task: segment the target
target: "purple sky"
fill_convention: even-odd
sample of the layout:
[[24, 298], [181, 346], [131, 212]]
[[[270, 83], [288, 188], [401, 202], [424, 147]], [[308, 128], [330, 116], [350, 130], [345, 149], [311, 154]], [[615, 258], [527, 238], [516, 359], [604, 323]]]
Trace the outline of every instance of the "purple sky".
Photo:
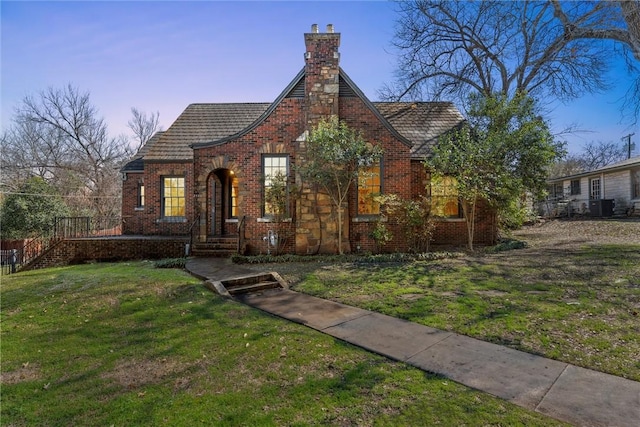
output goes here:
[[[106, 120], [111, 134], [130, 133], [127, 127], [131, 106], [147, 112], [159, 111], [161, 124], [166, 130], [190, 102], [272, 102], [303, 66], [304, 41], [302, 35], [316, 22], [322, 31], [329, 22], [341, 33], [341, 66], [371, 100], [378, 100], [377, 92], [385, 82], [391, 82], [396, 61], [391, 43], [396, 16], [394, 3], [369, 1], [335, 2], [228, 2], [206, 1], [176, 2], [153, 1], [73, 2], [23, 2], [1, 1], [2, 130], [8, 127], [14, 109], [24, 96], [51, 87], [61, 87], [69, 83], [91, 94], [91, 100]], [[621, 121], [620, 100], [629, 84], [629, 78], [620, 67], [611, 75], [616, 87], [605, 94], [582, 98], [568, 105], [557, 104], [550, 117], [555, 132], [573, 123], [590, 132], [567, 137], [571, 151], [578, 152], [582, 144], [591, 141], [612, 141], [618, 143], [624, 135], [635, 131], [634, 142], [640, 141], [640, 130]]]

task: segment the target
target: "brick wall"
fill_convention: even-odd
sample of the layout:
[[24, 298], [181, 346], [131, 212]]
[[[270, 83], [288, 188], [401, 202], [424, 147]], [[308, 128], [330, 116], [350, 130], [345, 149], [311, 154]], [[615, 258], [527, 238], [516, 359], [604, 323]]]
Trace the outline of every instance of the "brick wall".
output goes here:
[[81, 263], [89, 261], [114, 261], [150, 259], [175, 258], [185, 256], [185, 246], [189, 240], [183, 239], [153, 237], [155, 238], [112, 238], [90, 239], [72, 239], [60, 241], [26, 268], [35, 269]]

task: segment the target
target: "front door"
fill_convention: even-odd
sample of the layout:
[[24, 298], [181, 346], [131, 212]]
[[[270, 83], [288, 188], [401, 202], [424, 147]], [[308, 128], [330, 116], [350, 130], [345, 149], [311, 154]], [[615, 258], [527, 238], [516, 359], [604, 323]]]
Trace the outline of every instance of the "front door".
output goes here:
[[215, 236], [221, 236], [228, 233], [227, 226], [228, 228], [227, 220], [233, 216], [233, 202], [232, 198], [233, 192], [232, 186], [233, 178], [232, 172], [226, 169], [219, 169], [212, 173], [209, 180], [210, 184], [210, 197], [209, 209], [210, 235]]
[[219, 193], [218, 188], [217, 177], [213, 176], [211, 180], [210, 179], [211, 185], [211, 190], [210, 213], [210, 234], [214, 237], [218, 232], [218, 221], [216, 217], [218, 204], [217, 199]]

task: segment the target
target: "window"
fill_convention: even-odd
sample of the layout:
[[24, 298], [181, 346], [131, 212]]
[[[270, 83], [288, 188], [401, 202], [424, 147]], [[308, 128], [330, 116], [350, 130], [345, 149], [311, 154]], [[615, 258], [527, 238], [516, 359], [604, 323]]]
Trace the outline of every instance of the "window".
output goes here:
[[136, 207], [139, 208], [143, 208], [145, 204], [145, 188], [143, 183], [139, 183], [137, 189], [137, 203]]
[[578, 179], [574, 179], [576, 180], [571, 180], [570, 189], [570, 194], [573, 195], [580, 195], [581, 193], [580, 180]]
[[563, 197], [563, 193], [562, 184], [560, 183], [553, 183], [555, 184], [550, 184], [548, 187], [549, 196], [547, 196], [551, 199], [561, 198]]
[[230, 204], [229, 202], [230, 210], [230, 217], [237, 218], [237, 214], [238, 208], [237, 209], [238, 197], [238, 179], [234, 176], [231, 177], [230, 192]]
[[185, 177], [163, 177], [162, 182], [162, 216], [167, 218], [174, 217], [185, 217]]
[[269, 217], [277, 215], [286, 215], [287, 211], [287, 188], [288, 166], [288, 156], [263, 156], [264, 196], [264, 215]]
[[640, 170], [635, 170], [637, 171], [632, 171], [632, 197], [633, 199], [640, 198]]
[[358, 206], [358, 215], [378, 215], [380, 212], [380, 205], [374, 198], [374, 196], [381, 194], [381, 167], [380, 162], [377, 162], [372, 165], [361, 170], [358, 179], [358, 196], [357, 200]]
[[456, 186], [457, 183], [455, 178], [451, 177], [444, 177], [442, 178], [431, 182], [431, 211], [434, 216], [446, 218], [461, 218], [463, 217]]
[[601, 193], [600, 178], [594, 178], [590, 180], [590, 199], [595, 200], [600, 199], [601, 197]]

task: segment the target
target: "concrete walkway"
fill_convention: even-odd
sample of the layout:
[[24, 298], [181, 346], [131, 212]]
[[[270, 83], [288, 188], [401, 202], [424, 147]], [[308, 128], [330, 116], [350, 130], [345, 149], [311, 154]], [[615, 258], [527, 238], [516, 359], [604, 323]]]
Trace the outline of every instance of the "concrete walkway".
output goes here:
[[[283, 289], [245, 295], [239, 301], [269, 313], [307, 326], [370, 351], [433, 373], [439, 374], [462, 384], [494, 395], [521, 406], [579, 426], [640, 426], [640, 382], [633, 381], [549, 359], [490, 343], [334, 302]], [[225, 259], [191, 259], [187, 264], [188, 271], [204, 280], [220, 280], [246, 275], [252, 272]]]

